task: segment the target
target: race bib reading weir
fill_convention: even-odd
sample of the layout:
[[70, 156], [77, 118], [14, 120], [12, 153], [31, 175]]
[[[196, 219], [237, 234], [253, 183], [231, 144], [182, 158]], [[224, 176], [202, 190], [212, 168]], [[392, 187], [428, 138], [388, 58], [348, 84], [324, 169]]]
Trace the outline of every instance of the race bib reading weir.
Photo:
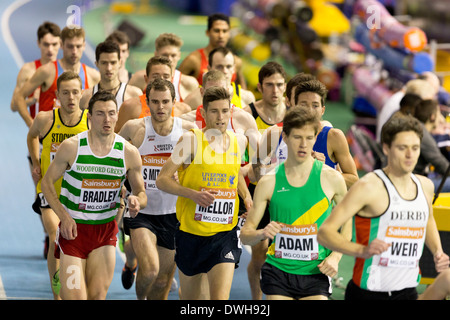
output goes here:
[[275, 250], [275, 257], [278, 258], [308, 261], [318, 259], [319, 247], [317, 240], [317, 235], [318, 229], [317, 224], [303, 225], [291, 225], [283, 224], [282, 230], [276, 235]]
[[156, 183], [156, 179], [162, 167], [166, 162], [170, 156], [170, 154], [156, 154], [154, 155], [149, 155], [141, 156], [142, 160], [142, 173], [144, 181], [145, 189], [148, 190], [157, 190]]
[[213, 204], [205, 208], [197, 204], [195, 212], [194, 220], [198, 221], [214, 223], [221, 224], [230, 224], [233, 222], [234, 210], [236, 198], [236, 189], [225, 189], [221, 188], [213, 189], [203, 188], [199, 191], [205, 191], [216, 192], [215, 197]]
[[118, 196], [119, 188], [121, 181], [120, 179], [114, 180], [87, 179], [83, 179], [81, 187], [79, 210], [100, 210], [111, 209], [115, 207], [118, 200]]
[[425, 234], [425, 229], [422, 227], [417, 228], [407, 227], [397, 227], [391, 226], [387, 228], [385, 240], [384, 241], [391, 244], [390, 248], [381, 254], [379, 266], [410, 268], [417, 268], [421, 254], [421, 249], [420, 245]]

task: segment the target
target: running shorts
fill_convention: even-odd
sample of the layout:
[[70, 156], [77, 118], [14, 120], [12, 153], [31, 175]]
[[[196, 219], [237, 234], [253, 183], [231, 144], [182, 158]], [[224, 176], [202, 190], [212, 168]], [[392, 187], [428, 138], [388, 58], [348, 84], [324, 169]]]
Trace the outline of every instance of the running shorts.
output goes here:
[[237, 227], [229, 231], [220, 232], [212, 236], [205, 237], [184, 232], [178, 229], [175, 234], [176, 251], [175, 260], [177, 266], [185, 275], [190, 276], [202, 273], [206, 273], [211, 270], [214, 266], [220, 263], [234, 263], [237, 269], [242, 250], [239, 246], [239, 241], [237, 234]]
[[113, 221], [103, 224], [98, 225], [82, 224], [77, 223], [77, 237], [73, 240], [64, 239], [59, 232], [59, 226], [56, 235], [55, 258], [60, 259], [60, 250], [63, 254], [77, 257], [83, 259], [87, 259], [88, 255], [94, 250], [103, 246], [110, 245], [115, 246], [117, 241], [117, 236], [118, 230], [117, 223], [114, 219]]
[[285, 272], [268, 263], [264, 263], [261, 269], [261, 279], [260, 283], [262, 292], [267, 295], [279, 295], [293, 298], [294, 299], [299, 299], [311, 296], [321, 295], [327, 297], [331, 296], [332, 288], [331, 278], [321, 273], [312, 275], [298, 275]]
[[175, 250], [175, 232], [177, 228], [178, 222], [176, 217], [176, 213], [171, 214], [159, 215], [152, 215], [140, 213], [134, 218], [128, 218], [126, 217], [123, 219], [124, 223], [124, 230], [125, 234], [130, 235], [130, 229], [146, 228], [156, 235], [157, 241], [157, 245], [171, 250]]

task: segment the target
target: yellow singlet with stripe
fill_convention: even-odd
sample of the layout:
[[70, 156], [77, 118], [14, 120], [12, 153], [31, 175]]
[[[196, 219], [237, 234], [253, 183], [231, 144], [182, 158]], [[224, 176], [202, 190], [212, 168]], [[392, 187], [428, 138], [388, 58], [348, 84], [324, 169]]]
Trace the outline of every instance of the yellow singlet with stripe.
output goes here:
[[[50, 129], [47, 133], [41, 140], [42, 144], [41, 165], [41, 176], [44, 176], [60, 145], [65, 139], [69, 138], [89, 129], [87, 115], [88, 111], [86, 108], [83, 112], [78, 123], [73, 126], [68, 126], [64, 124], [60, 116], [60, 108], [53, 109], [53, 123]], [[61, 187], [62, 177], [54, 184], [58, 196], [59, 196]], [[41, 184], [41, 178], [36, 187], [37, 194], [42, 193]]]
[[201, 130], [197, 129], [192, 129], [195, 135], [197, 146], [196, 153], [193, 160], [187, 168], [178, 169], [178, 176], [180, 184], [190, 189], [212, 191], [216, 192], [214, 203], [206, 208], [197, 205], [193, 200], [183, 197], [178, 197], [176, 208], [176, 213], [177, 217], [180, 222], [180, 230], [189, 233], [201, 236], [211, 236], [219, 232], [230, 231], [236, 226], [238, 219], [238, 215], [239, 203], [237, 185], [239, 172], [241, 165], [241, 156], [237, 139], [234, 133], [230, 131], [226, 131], [229, 137], [229, 146], [226, 152], [222, 153], [215, 152], [210, 146], [205, 136]]

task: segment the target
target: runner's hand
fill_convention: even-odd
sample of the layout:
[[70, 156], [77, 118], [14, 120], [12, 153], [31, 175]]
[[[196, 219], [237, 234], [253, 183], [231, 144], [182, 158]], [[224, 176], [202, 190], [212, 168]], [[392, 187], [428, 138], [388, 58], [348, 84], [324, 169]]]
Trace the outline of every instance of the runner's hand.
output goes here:
[[130, 215], [131, 218], [135, 218], [139, 212], [140, 211], [140, 207], [139, 198], [133, 195], [130, 195], [128, 198], [128, 211]]

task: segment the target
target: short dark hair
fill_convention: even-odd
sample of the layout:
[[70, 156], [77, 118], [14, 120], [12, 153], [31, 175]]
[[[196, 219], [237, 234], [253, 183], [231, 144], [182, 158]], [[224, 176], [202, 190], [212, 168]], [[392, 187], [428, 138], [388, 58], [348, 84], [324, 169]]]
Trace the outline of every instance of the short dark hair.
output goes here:
[[284, 79], [286, 79], [286, 73], [282, 65], [277, 62], [273, 61], [269, 61], [260, 68], [258, 75], [258, 80], [261, 85], [263, 84], [263, 80], [266, 78], [271, 76], [277, 73], [281, 74]]
[[113, 41], [120, 45], [125, 44], [127, 44], [129, 49], [131, 44], [131, 40], [130, 39], [126, 33], [120, 30], [115, 30], [104, 40], [107, 41]]
[[88, 107], [88, 111], [91, 115], [92, 114], [93, 108], [96, 102], [98, 101], [102, 101], [106, 102], [108, 101], [112, 101], [114, 102], [116, 106], [116, 111], [117, 109], [117, 102], [114, 94], [113, 94], [109, 92], [100, 90], [101, 91], [98, 91], [93, 95], [89, 101]]
[[222, 13], [216, 13], [209, 15], [207, 21], [207, 30], [209, 30], [211, 29], [214, 22], [219, 20], [223, 20], [224, 21], [229, 25], [230, 25], [230, 21], [229, 16], [226, 15]]
[[46, 34], [50, 33], [52, 35], [56, 37], [61, 37], [61, 30], [59, 26], [52, 22], [46, 21], [38, 27], [37, 34], [38, 41], [43, 38]]
[[158, 91], [164, 91], [169, 90], [173, 101], [176, 97], [174, 85], [171, 83], [173, 82], [163, 79], [158, 78], [153, 81], [147, 85], [146, 90], [146, 98], [147, 102], [149, 101], [150, 97], [150, 92], [152, 89]]
[[118, 56], [119, 61], [120, 59], [120, 49], [118, 44], [114, 41], [110, 40], [105, 40], [107, 41], [102, 42], [97, 45], [95, 53], [97, 63], [99, 61], [101, 53], [112, 53], [116, 52]]
[[400, 111], [404, 114], [409, 114], [414, 116], [416, 108], [422, 100], [420, 96], [416, 95], [417, 94], [406, 93], [403, 97], [400, 102]]
[[228, 100], [228, 101], [230, 105], [230, 100], [231, 98], [229, 93], [228, 90], [222, 87], [218, 87], [214, 86], [209, 88], [205, 90], [205, 92], [203, 96], [203, 107], [206, 112], [209, 105], [209, 103], [219, 100]]
[[[218, 52], [223, 54], [223, 56], [225, 56], [231, 53], [232, 54], [234, 53], [229, 49], [225, 47], [218, 47], [216, 48], [215, 48], [209, 53], [208, 58], [208, 63], [210, 67], [212, 66], [212, 62], [214, 54], [215, 54]], [[234, 56], [233, 54], [233, 58], [234, 60]]]
[[397, 134], [402, 132], [411, 131], [415, 132], [422, 141], [423, 134], [423, 128], [418, 119], [417, 119], [410, 115], [406, 115], [402, 116], [394, 116], [389, 119], [383, 126], [381, 132], [381, 143], [386, 144], [390, 147]]
[[296, 95], [295, 94], [295, 93], [296, 92], [292, 93], [292, 89], [298, 85], [299, 83], [311, 80], [315, 80], [316, 78], [314, 75], [302, 72], [297, 74], [288, 81], [286, 87], [286, 96], [290, 101], [292, 94]]
[[324, 106], [326, 97], [328, 92], [327, 88], [326, 87], [323, 83], [318, 80], [308, 80], [310, 81], [305, 81], [301, 82], [296, 86], [295, 93], [295, 105], [297, 105], [298, 101], [298, 97], [301, 93], [308, 92], [312, 92], [318, 94], [321, 98], [321, 102], [323, 107]]
[[307, 125], [312, 125], [314, 129], [316, 135], [318, 134], [320, 127], [320, 119], [317, 113], [313, 112], [310, 108], [293, 107], [288, 110], [285, 115], [283, 121], [283, 128], [282, 130], [288, 137], [293, 129], [298, 129], [303, 127]]
[[432, 115], [435, 115], [437, 110], [438, 104], [437, 100], [431, 99], [427, 99], [419, 102], [419, 103], [415, 109], [414, 116], [416, 118], [421, 122], [424, 123], [431, 119]]
[[154, 56], [148, 60], [146, 67], [146, 75], [148, 76], [150, 73], [151, 68], [155, 65], [167, 65], [170, 69], [172, 73], [172, 66], [171, 62], [169, 58], [164, 56]]

